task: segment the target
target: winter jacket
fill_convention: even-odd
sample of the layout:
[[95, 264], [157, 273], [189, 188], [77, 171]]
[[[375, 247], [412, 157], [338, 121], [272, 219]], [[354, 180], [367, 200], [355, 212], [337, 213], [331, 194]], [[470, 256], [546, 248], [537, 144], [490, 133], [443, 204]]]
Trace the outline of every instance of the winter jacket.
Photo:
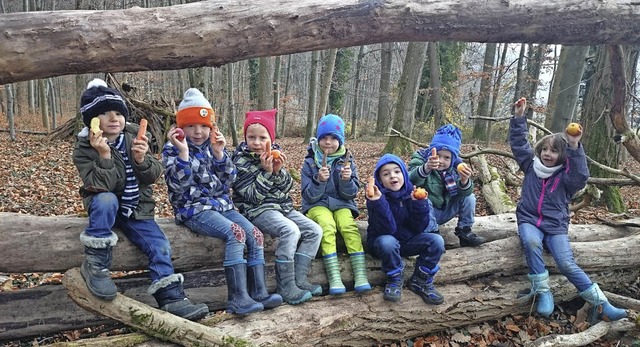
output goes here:
[[[289, 193], [293, 185], [293, 180], [289, 172], [283, 167], [279, 173], [270, 173], [265, 171], [262, 167], [259, 155], [250, 151], [245, 142], [241, 142], [235, 150], [232, 159], [238, 171], [238, 177], [233, 183], [233, 191], [232, 198], [241, 213], [250, 220], [254, 219], [266, 210], [276, 210], [284, 213], [288, 213], [293, 210], [293, 201]], [[277, 144], [273, 144], [272, 149], [281, 149]]]
[[355, 163], [352, 158], [348, 161], [352, 171], [351, 179], [347, 181], [341, 179], [341, 169], [345, 166], [346, 154], [333, 161], [330, 168], [330, 176], [327, 182], [321, 182], [317, 180], [319, 169], [314, 157], [314, 151], [310, 145], [302, 167], [301, 180], [301, 187], [302, 201], [301, 212], [305, 213], [312, 208], [316, 206], [323, 206], [332, 211], [344, 208], [350, 209], [354, 218], [358, 216], [359, 212], [354, 199], [358, 192], [360, 186]]
[[[78, 135], [77, 141], [73, 153], [73, 161], [79, 172], [80, 177], [83, 183], [79, 190], [82, 197], [85, 209], [88, 209], [95, 194], [103, 192], [111, 192], [120, 198], [124, 191], [126, 176], [124, 159], [116, 148], [111, 148], [111, 159], [102, 159], [97, 150], [90, 145], [88, 137], [89, 130], [86, 126]], [[131, 151], [132, 143], [140, 125], [127, 123], [124, 130], [126, 148], [139, 188], [139, 200], [136, 208], [132, 215], [133, 219], [154, 219], [155, 201], [152, 196], [153, 192], [152, 186], [163, 172], [163, 165], [148, 151], [142, 164], [137, 164]], [[147, 137], [152, 144], [152, 136], [148, 131]]]
[[526, 117], [513, 117], [510, 122], [510, 143], [512, 151], [520, 168], [524, 173], [524, 179], [521, 192], [521, 197], [517, 205], [516, 214], [518, 225], [525, 223], [532, 224], [544, 232], [552, 234], [564, 234], [568, 232], [569, 218], [569, 202], [573, 195], [585, 186], [589, 175], [585, 153], [581, 143], [577, 149], [567, 148], [567, 162], [549, 177], [545, 179], [538, 178], [533, 168], [534, 150], [528, 141]]
[[[430, 150], [424, 149], [413, 153], [409, 163], [409, 178], [414, 185], [424, 188], [429, 193], [428, 198], [432, 202], [433, 206], [439, 210], [444, 209], [448, 206], [452, 198], [446, 189], [444, 180], [438, 170], [424, 171], [424, 165], [430, 155]], [[452, 166], [444, 171], [449, 173], [453, 176], [458, 187], [458, 194], [462, 197], [470, 196], [473, 192], [474, 188], [473, 180], [469, 179], [466, 186], [462, 186], [455, 162], [452, 162]]]
[[189, 150], [189, 161], [184, 161], [179, 158], [179, 151], [171, 142], [167, 142], [163, 148], [162, 157], [165, 168], [165, 180], [167, 184], [169, 195], [169, 199], [174, 210], [176, 223], [178, 224], [205, 210], [213, 210], [222, 212], [230, 210], [234, 207], [230, 197], [230, 187], [237, 175], [237, 171], [230, 157], [225, 150], [223, 159], [219, 161], [213, 156], [210, 141], [205, 141], [201, 146], [196, 146], [187, 139]]
[[[411, 200], [411, 194], [413, 189], [413, 185], [409, 180], [405, 164], [396, 156], [385, 154], [378, 162], [375, 168], [375, 184], [380, 190], [382, 194], [381, 198], [377, 200], [367, 200], [366, 204], [368, 212], [367, 242], [370, 246], [376, 238], [383, 235], [392, 235], [401, 242], [405, 242], [418, 234], [425, 232], [425, 230], [437, 230], [437, 225], [429, 225], [431, 209], [428, 199], [418, 200]], [[395, 163], [399, 165], [402, 171], [405, 181], [403, 188], [399, 191], [393, 192], [383, 187], [379, 179], [378, 174], [379, 169], [384, 165], [390, 163]]]

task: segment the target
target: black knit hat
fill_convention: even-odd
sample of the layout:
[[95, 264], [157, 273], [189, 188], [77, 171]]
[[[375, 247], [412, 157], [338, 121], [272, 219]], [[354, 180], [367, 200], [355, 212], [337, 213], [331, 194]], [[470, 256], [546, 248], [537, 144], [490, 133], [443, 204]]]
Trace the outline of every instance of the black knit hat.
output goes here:
[[118, 111], [125, 117], [125, 121], [129, 116], [129, 112], [124, 99], [118, 91], [108, 87], [105, 81], [96, 78], [89, 83], [86, 90], [81, 97], [81, 105], [80, 112], [82, 113], [83, 121], [86, 126], [89, 126], [92, 118], [109, 111]]

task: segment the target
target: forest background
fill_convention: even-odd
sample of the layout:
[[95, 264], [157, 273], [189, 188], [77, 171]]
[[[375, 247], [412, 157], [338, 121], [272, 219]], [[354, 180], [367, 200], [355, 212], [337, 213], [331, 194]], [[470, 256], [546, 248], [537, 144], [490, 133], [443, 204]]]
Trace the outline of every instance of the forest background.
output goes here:
[[[466, 153], [481, 148], [506, 149], [507, 119], [514, 101], [521, 97], [529, 99], [528, 118], [554, 132], [562, 131], [568, 122], [579, 121], [585, 128], [584, 144], [589, 157], [611, 169], [628, 168], [630, 172], [637, 172], [637, 165], [615, 139], [620, 139], [608, 115], [613, 95], [609, 55], [606, 46], [565, 46], [548, 44], [440, 42], [391, 42], [385, 43], [251, 59], [214, 67], [124, 73], [69, 75], [6, 84], [0, 88], [1, 141], [6, 154], [1, 159], [3, 172], [0, 176], [0, 212], [17, 212], [37, 215], [82, 214], [81, 201], [77, 193], [79, 182], [70, 160], [74, 134], [79, 130], [78, 101], [88, 82], [95, 77], [104, 78], [120, 89], [132, 102], [132, 122], [145, 117], [155, 121], [152, 128], [159, 148], [183, 92], [191, 86], [201, 89], [216, 111], [218, 124], [227, 137], [230, 149], [241, 141], [244, 112], [253, 109], [278, 108], [277, 134], [290, 156], [290, 169], [299, 170], [309, 137], [314, 136], [317, 118], [327, 113], [340, 114], [347, 122], [347, 145], [353, 147], [362, 177], [371, 173], [376, 160], [382, 153], [393, 152], [405, 158], [421, 144], [426, 145], [437, 127], [445, 123], [454, 123], [462, 129]], [[2, 13], [61, 10], [110, 10], [127, 8], [172, 6], [181, 2], [169, 0], [68, 1], [60, 0], [0, 1]], [[638, 202], [636, 191], [624, 184], [597, 185], [603, 197], [587, 210], [605, 213], [635, 213]], [[627, 78], [627, 94], [624, 117], [630, 128], [638, 127], [638, 46], [623, 46], [623, 60]], [[159, 181], [158, 189], [158, 216], [172, 216], [164, 188]], [[621, 174], [598, 165], [591, 165], [592, 177], [617, 178]], [[575, 214], [574, 221], [595, 222], [594, 213]], [[497, 166], [503, 163], [504, 157], [492, 156], [490, 161]], [[507, 192], [516, 201], [517, 187], [510, 187]], [[481, 202], [479, 214], [492, 214]], [[532, 130], [532, 139], [542, 134]], [[413, 139], [413, 143], [397, 134]]]

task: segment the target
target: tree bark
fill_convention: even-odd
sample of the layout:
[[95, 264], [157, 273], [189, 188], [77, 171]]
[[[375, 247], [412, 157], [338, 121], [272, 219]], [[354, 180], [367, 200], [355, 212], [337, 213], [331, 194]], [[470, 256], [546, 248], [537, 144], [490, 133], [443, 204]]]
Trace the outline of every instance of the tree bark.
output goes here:
[[[60, 75], [108, 71], [113, 72], [176, 69], [204, 66], [220, 66], [227, 63], [259, 57], [393, 41], [529, 42], [571, 44], [640, 44], [637, 20], [640, 16], [640, 8], [629, 2], [589, 0], [537, 1], [527, 0], [514, 4], [500, 0], [484, 1], [480, 7], [476, 2], [458, 0], [416, 2], [407, 0], [368, 1], [346, 0], [262, 1], [259, 7], [250, 2], [229, 0], [224, 2], [208, 1], [176, 6], [105, 11], [69, 11], [12, 13], [0, 15], [4, 30], [0, 38], [0, 84]], [[108, 26], [96, 26], [95, 22], [112, 23]]]

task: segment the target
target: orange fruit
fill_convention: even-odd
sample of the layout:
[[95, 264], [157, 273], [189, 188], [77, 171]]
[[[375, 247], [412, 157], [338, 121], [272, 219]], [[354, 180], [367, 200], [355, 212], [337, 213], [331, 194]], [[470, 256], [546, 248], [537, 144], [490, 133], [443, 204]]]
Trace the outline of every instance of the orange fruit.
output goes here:
[[459, 164], [458, 163], [457, 170], [459, 172], [463, 170], [468, 167], [466, 163], [463, 162]]
[[424, 188], [419, 187], [415, 189], [413, 193], [413, 197], [417, 200], [422, 200], [428, 197], [428, 193], [427, 192]]
[[572, 136], [576, 136], [582, 133], [582, 127], [580, 124], [576, 123], [570, 123], [567, 127], [565, 131], [566, 131], [566, 133]]
[[281, 151], [279, 150], [273, 150], [272, 149], [271, 154], [274, 160], [280, 160], [282, 159], [281, 155]]

